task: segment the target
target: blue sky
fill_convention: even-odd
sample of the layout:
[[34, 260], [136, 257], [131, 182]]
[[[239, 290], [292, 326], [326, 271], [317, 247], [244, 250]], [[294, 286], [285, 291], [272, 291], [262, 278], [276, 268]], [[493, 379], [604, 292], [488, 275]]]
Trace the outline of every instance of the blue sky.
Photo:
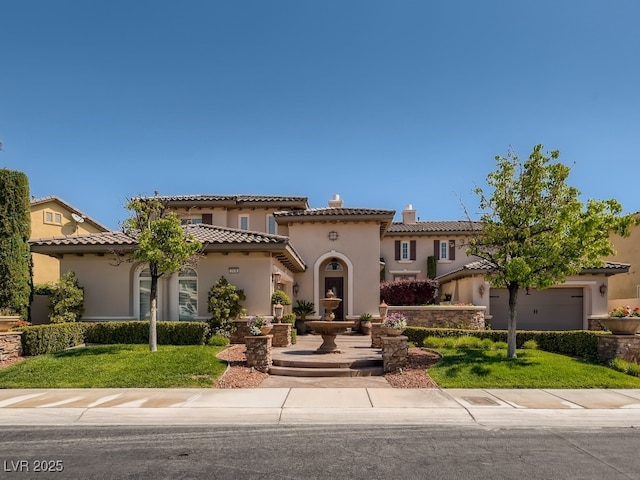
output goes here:
[[510, 146], [523, 158], [539, 143], [561, 152], [560, 161], [573, 166], [569, 180], [586, 198], [618, 198], [627, 213], [640, 210], [637, 181], [640, 165], [640, 2], [633, 0], [516, 1], [512, 0], [387, 0], [290, 0], [167, 1], [3, 0], [0, 36], [0, 167], [24, 171], [29, 177], [32, 196], [57, 195], [114, 230], [126, 216], [125, 199], [142, 194], [266, 194], [307, 196], [312, 207], [322, 207], [338, 192], [347, 206], [396, 209], [397, 215], [410, 202], [422, 220], [452, 220], [464, 218], [461, 201], [475, 218], [478, 202], [472, 188], [485, 185], [486, 174], [495, 169], [495, 155], [505, 155]]

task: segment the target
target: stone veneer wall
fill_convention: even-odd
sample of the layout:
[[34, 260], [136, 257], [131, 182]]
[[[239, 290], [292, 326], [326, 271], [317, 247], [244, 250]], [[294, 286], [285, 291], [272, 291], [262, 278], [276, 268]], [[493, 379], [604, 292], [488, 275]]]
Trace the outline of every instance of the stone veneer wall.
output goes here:
[[485, 315], [486, 307], [482, 306], [390, 306], [387, 314], [394, 312], [402, 312], [407, 319], [408, 326], [434, 328], [452, 328], [481, 329], [485, 329]]
[[[270, 334], [273, 335], [273, 347], [286, 347], [292, 345], [292, 324], [286, 323], [273, 323], [273, 328]], [[246, 337], [251, 335], [247, 323], [248, 319], [239, 319], [232, 322], [235, 324], [235, 331], [230, 335], [230, 344], [244, 344]]]
[[8, 360], [14, 358], [21, 356], [22, 352], [21, 339], [21, 332], [0, 332], [0, 361]]
[[597, 353], [599, 362], [606, 364], [615, 358], [619, 358], [631, 362], [640, 363], [640, 335], [603, 335], [598, 338]]
[[408, 358], [408, 337], [404, 336], [397, 336], [393, 337], [387, 336], [382, 336], [381, 339], [382, 347], [383, 367], [384, 373], [394, 373], [401, 370], [407, 366]]
[[252, 368], [267, 374], [272, 364], [272, 335], [267, 335], [265, 336], [249, 336], [245, 337], [246, 345], [246, 355], [247, 367]]

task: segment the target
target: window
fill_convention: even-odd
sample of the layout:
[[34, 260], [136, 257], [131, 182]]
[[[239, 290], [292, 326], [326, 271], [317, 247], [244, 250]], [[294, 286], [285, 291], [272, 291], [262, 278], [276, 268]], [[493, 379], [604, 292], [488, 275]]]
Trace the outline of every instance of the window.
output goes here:
[[440, 250], [439, 259], [442, 260], [447, 260], [448, 258], [448, 242], [445, 240], [440, 242]]
[[434, 256], [440, 261], [451, 261], [455, 260], [455, 240], [434, 240]]
[[249, 216], [247, 215], [240, 215], [239, 217], [238, 226], [239, 224], [239, 229], [244, 230], [249, 230]]
[[62, 214], [60, 213], [49, 211], [44, 211], [44, 221], [45, 223], [61, 225], [62, 223]]
[[409, 243], [410, 242], [404, 241], [402, 242], [401, 243], [401, 260], [408, 260], [409, 258]]
[[267, 232], [270, 234], [277, 234], [277, 225], [275, 219], [273, 215], [267, 215]]
[[416, 240], [405, 241], [399, 240], [395, 240], [395, 260], [400, 261], [407, 262], [416, 260]]
[[150, 298], [151, 276], [150, 271], [148, 268], [141, 271], [139, 275], [139, 320], [150, 320]]
[[197, 273], [192, 269], [186, 269], [181, 271], [180, 272], [178, 278], [178, 290], [179, 300], [178, 304], [179, 312], [179, 320], [192, 320], [196, 318], [198, 310], [198, 300], [197, 277]]

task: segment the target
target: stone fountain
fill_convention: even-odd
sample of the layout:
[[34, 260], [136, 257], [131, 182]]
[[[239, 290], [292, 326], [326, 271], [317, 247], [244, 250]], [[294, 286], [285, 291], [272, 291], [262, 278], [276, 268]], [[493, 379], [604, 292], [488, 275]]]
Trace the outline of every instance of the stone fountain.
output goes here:
[[321, 334], [323, 341], [322, 345], [313, 353], [319, 354], [336, 353], [340, 353], [335, 342], [337, 335], [346, 332], [347, 328], [355, 326], [355, 322], [351, 321], [340, 321], [334, 322], [335, 316], [333, 312], [338, 306], [343, 299], [338, 298], [334, 298], [334, 294], [330, 289], [326, 294], [325, 298], [320, 299], [320, 303], [325, 310], [324, 320], [307, 322], [313, 331]]

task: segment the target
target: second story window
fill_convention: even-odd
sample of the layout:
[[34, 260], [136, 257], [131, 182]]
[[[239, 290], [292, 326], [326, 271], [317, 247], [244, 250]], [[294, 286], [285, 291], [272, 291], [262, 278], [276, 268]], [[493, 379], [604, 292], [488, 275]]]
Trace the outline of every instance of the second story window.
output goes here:
[[270, 234], [277, 234], [277, 225], [275, 219], [273, 215], [267, 215], [267, 232]]
[[239, 224], [239, 229], [244, 230], [249, 230], [249, 216], [247, 215], [240, 215], [239, 217], [238, 226]]
[[413, 261], [417, 259], [416, 250], [416, 240], [402, 241], [404, 240], [395, 240], [395, 261]]

